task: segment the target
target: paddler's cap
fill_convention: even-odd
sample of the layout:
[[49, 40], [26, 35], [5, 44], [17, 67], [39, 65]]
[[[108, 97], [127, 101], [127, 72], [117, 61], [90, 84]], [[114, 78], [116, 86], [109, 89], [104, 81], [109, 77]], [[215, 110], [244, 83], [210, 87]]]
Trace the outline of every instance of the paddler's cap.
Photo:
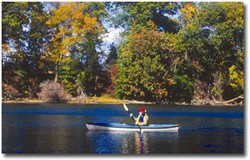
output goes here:
[[145, 112], [145, 108], [142, 108], [142, 107], [137, 110], [140, 112]]

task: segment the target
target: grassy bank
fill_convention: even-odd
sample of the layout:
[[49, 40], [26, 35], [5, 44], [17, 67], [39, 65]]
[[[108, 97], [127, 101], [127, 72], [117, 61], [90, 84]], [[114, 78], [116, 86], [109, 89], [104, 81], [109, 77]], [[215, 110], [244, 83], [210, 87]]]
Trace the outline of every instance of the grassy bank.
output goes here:
[[[78, 99], [74, 99], [74, 98], [68, 101], [67, 103], [72, 104], [121, 104], [125, 103], [142, 104], [150, 104], [152, 103], [141, 101], [129, 100], [121, 99], [123, 100], [112, 98], [114, 97], [104, 96], [99, 97], [93, 96], [95, 97], [88, 97], [83, 101], [79, 101]], [[28, 99], [26, 98], [22, 99], [18, 98], [20, 99], [10, 100], [2, 100], [2, 103], [46, 103], [42, 101], [43, 100], [37, 99]]]
[[[122, 103], [131, 104], [154, 104], [150, 102], [131, 100], [121, 99], [116, 99], [112, 97], [108, 96], [103, 96], [99, 97], [93, 96], [95, 97], [88, 97], [83, 101], [79, 101], [78, 99], [74, 98], [71, 99], [67, 102], [65, 103], [74, 104], [124, 104]], [[172, 105], [185, 105], [202, 106], [206, 105], [217, 106], [244, 106], [244, 104], [240, 103], [228, 104], [230, 103], [212, 103], [208, 104], [198, 103], [193, 104], [185, 103], [175, 103]], [[46, 103], [41, 100], [37, 99], [25, 99], [27, 98], [22, 99], [18, 98], [20, 99], [12, 100], [2, 100], [2, 103]]]
[[[119, 104], [126, 103], [126, 100], [121, 100], [110, 97], [102, 96], [100, 97], [88, 97], [85, 102], [87, 104]], [[73, 103], [75, 102], [70, 102]]]

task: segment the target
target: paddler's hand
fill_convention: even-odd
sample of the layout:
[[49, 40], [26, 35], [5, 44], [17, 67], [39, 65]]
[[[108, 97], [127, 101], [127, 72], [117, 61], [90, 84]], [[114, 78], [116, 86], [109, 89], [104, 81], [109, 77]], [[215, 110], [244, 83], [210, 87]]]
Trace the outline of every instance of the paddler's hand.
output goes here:
[[133, 116], [132, 112], [131, 114], [130, 112], [130, 118], [134, 117]]
[[135, 122], [135, 125], [138, 125], [138, 122]]

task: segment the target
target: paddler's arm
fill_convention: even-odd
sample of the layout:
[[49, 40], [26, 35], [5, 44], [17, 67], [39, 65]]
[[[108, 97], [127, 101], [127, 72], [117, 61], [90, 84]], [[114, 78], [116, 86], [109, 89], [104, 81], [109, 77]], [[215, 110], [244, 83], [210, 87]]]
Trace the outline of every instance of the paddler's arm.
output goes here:
[[130, 118], [133, 118], [134, 121], [137, 122], [135, 117], [134, 117], [132, 113], [130, 113]]
[[130, 115], [131, 119], [132, 117], [135, 123], [135, 125], [137, 125], [139, 121], [140, 116], [139, 114], [137, 118], [134, 117], [132, 113]]

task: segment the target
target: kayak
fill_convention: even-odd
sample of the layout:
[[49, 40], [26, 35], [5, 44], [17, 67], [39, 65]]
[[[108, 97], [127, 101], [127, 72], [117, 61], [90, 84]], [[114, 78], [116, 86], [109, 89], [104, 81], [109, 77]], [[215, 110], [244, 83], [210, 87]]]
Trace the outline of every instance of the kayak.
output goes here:
[[[93, 131], [140, 131], [139, 127], [134, 125], [130, 125], [123, 123], [87, 123], [86, 126], [88, 130]], [[158, 131], [165, 132], [177, 132], [180, 127], [180, 125], [178, 124], [151, 124], [149, 125], [145, 126], [141, 126], [140, 125], [141, 131], [160, 132]]]

